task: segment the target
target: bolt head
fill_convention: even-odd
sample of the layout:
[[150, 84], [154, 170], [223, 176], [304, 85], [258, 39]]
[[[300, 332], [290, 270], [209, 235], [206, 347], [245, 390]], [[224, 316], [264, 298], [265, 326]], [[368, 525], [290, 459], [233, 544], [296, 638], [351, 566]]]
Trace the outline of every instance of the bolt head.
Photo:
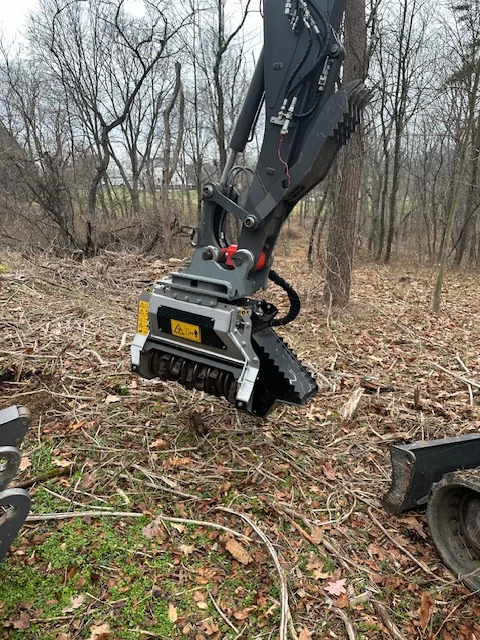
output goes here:
[[248, 229], [252, 229], [256, 226], [257, 222], [256, 216], [250, 215], [245, 218], [244, 222], [244, 226]]
[[210, 184], [206, 184], [203, 189], [203, 194], [205, 198], [211, 198], [214, 192], [214, 189], [212, 185]]

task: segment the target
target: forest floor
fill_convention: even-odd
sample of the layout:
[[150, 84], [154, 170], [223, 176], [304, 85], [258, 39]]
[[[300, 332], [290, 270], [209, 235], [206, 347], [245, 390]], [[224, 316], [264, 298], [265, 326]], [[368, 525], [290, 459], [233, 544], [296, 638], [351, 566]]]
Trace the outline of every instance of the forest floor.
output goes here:
[[[262, 421], [237, 412], [224, 400], [189, 392], [172, 383], [140, 380], [129, 372], [129, 347], [136, 325], [136, 298], [142, 286], [178, 267], [177, 263], [154, 261], [135, 255], [110, 253], [80, 264], [67, 259], [3, 254], [0, 278], [1, 327], [0, 358], [0, 406], [25, 403], [32, 412], [32, 426], [24, 443], [21, 480], [38, 479], [31, 489], [33, 514], [38, 517], [25, 525], [0, 568], [0, 638], [32, 640], [124, 640], [162, 638], [276, 640], [279, 636], [283, 574], [292, 618], [288, 636], [301, 640], [331, 638], [480, 639], [480, 603], [443, 565], [431, 541], [424, 512], [389, 516], [379, 504], [390, 480], [389, 445], [477, 431], [480, 425], [479, 387], [468, 387], [458, 376], [480, 381], [480, 280], [475, 272], [453, 272], [446, 277], [441, 315], [430, 313], [435, 271], [411, 265], [358, 265], [354, 271], [351, 305], [335, 317], [323, 305], [321, 272], [309, 272], [301, 254], [279, 256], [275, 269], [295, 285], [304, 303], [300, 318], [280, 332], [319, 381], [317, 397], [305, 408], [282, 407]], [[353, 419], [342, 419], [342, 409], [367, 377], [379, 391], [365, 390]], [[272, 288], [273, 301], [285, 306], [282, 295]]]

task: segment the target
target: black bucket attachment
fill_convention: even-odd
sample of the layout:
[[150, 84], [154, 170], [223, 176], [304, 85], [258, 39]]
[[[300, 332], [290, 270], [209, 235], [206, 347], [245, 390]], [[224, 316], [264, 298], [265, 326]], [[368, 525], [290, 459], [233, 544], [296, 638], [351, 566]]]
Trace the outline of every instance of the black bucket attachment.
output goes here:
[[480, 434], [476, 433], [470, 435], [447, 438], [404, 445], [394, 445], [391, 449], [392, 473], [392, 480], [390, 488], [382, 500], [383, 506], [389, 511], [397, 514], [410, 509], [426, 505], [431, 486], [436, 482], [440, 481], [445, 474], [453, 471], [476, 468], [480, 463]]

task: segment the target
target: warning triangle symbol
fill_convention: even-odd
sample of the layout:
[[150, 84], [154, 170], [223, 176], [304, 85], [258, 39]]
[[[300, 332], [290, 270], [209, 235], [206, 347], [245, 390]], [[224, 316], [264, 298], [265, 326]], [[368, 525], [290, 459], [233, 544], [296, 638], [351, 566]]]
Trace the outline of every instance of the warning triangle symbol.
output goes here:
[[185, 335], [183, 330], [179, 323], [175, 327], [173, 332], [174, 334], [182, 336]]

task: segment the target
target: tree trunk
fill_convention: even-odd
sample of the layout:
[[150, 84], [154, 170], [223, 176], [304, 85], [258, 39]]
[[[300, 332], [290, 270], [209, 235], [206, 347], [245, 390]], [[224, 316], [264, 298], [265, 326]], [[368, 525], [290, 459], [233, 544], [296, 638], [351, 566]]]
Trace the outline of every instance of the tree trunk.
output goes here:
[[[325, 285], [323, 295], [325, 303], [334, 307], [344, 307], [349, 301], [354, 244], [356, 213], [364, 153], [361, 126], [358, 132], [354, 135], [348, 147], [340, 154], [339, 167], [339, 178], [336, 185], [336, 195], [334, 199], [332, 216], [327, 240]], [[364, 78], [366, 70], [366, 35], [365, 4], [364, 0], [347, 0], [345, 28], [346, 58], [344, 72], [344, 83], [358, 78]]]
[[466, 249], [470, 231], [477, 207], [475, 202], [478, 189], [478, 170], [480, 150], [480, 116], [477, 118], [476, 129], [473, 136], [470, 161], [471, 165], [471, 179], [469, 183], [465, 207], [465, 215], [455, 250], [454, 265], [459, 267]]

